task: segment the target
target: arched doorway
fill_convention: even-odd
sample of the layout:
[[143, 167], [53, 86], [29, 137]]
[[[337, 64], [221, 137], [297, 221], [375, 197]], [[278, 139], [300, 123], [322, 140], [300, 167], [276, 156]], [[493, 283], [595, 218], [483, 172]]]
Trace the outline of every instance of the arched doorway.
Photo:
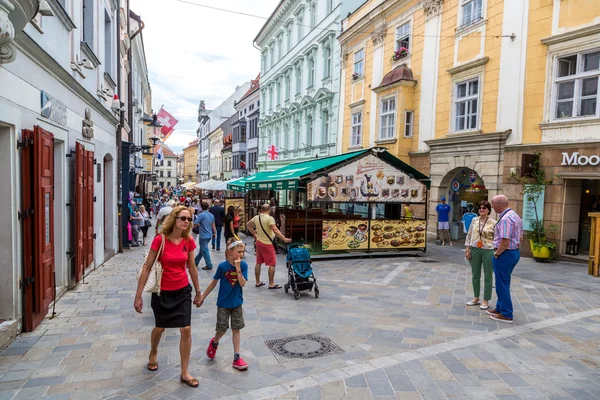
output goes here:
[[441, 196], [445, 196], [447, 200], [447, 204], [452, 208], [450, 233], [453, 240], [463, 239], [466, 235], [465, 226], [462, 222], [464, 214], [473, 213], [477, 214], [477, 204], [484, 200], [488, 200], [488, 190], [483, 179], [478, 172], [467, 167], [460, 167], [454, 169], [447, 173], [440, 184], [438, 200]]

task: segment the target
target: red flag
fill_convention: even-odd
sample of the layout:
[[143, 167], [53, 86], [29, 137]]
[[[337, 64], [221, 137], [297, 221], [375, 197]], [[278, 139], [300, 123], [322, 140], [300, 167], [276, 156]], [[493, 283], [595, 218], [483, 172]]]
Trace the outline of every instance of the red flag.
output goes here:
[[279, 154], [279, 149], [274, 145], [270, 145], [268, 146], [267, 155], [267, 160], [273, 161], [278, 160]]
[[240, 163], [241, 169], [246, 169], [246, 165], [245, 161], [241, 160], [240, 159]]
[[162, 139], [164, 142], [173, 131], [175, 126], [179, 122], [171, 114], [161, 107], [161, 108], [157, 114], [157, 122], [162, 125], [161, 131], [162, 137], [163, 135]]

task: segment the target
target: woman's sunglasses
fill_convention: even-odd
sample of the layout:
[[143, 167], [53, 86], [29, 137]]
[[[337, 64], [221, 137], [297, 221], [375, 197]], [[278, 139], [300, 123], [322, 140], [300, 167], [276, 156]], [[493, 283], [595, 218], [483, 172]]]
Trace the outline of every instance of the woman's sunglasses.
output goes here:
[[177, 219], [181, 220], [183, 222], [191, 222], [194, 220], [190, 217], [177, 217]]
[[488, 210], [488, 208], [486, 207], [480, 207], [479, 210]]

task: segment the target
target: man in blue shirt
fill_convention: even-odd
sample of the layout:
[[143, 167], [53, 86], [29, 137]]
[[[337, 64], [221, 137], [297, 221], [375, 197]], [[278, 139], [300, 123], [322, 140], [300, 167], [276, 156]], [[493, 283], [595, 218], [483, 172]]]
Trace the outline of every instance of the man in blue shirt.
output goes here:
[[216, 235], [215, 219], [213, 215], [207, 211], [208, 209], [208, 202], [202, 202], [201, 207], [202, 211], [196, 218], [194, 224], [199, 227], [199, 241], [200, 249], [195, 259], [196, 267], [198, 265], [203, 256], [206, 264], [202, 269], [205, 270], [211, 270], [213, 267], [211, 260], [208, 244]]
[[212, 238], [212, 249], [215, 250], [215, 242], [216, 244], [216, 250], [220, 252], [221, 244], [221, 239], [223, 223], [225, 218], [225, 212], [224, 207], [221, 206], [219, 200], [215, 198], [213, 205], [209, 210], [209, 211], [214, 217], [216, 228], [216, 238]]
[[449, 230], [450, 229], [449, 222], [449, 214], [451, 211], [451, 207], [446, 204], [446, 199], [443, 195], [441, 198], [441, 204], [436, 205], [436, 211], [438, 215], [438, 227], [440, 235], [442, 241], [442, 245], [446, 245], [447, 241], [451, 247], [452, 245]]

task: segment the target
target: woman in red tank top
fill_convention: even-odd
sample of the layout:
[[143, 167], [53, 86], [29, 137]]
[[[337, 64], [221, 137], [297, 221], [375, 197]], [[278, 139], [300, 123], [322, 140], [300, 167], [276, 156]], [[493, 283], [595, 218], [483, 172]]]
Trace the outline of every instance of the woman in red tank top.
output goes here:
[[138, 313], [142, 313], [143, 304], [142, 292], [163, 240], [165, 241], [162, 253], [159, 259], [163, 268], [160, 289], [160, 295], [152, 292], [151, 305], [155, 318], [155, 326], [151, 335], [151, 348], [148, 365], [150, 371], [158, 371], [157, 355], [159, 342], [165, 328], [179, 328], [181, 335], [180, 351], [181, 363], [181, 381], [192, 387], [198, 387], [199, 383], [197, 379], [193, 378], [188, 371], [192, 343], [191, 328], [192, 289], [188, 279], [187, 269], [188, 269], [195, 289], [193, 304], [199, 307], [201, 296], [197, 270], [194, 260], [194, 251], [196, 244], [190, 234], [192, 226], [193, 210], [182, 205], [174, 208], [161, 227], [161, 235], [157, 235], [153, 241], [139, 281], [134, 304], [134, 308]]

